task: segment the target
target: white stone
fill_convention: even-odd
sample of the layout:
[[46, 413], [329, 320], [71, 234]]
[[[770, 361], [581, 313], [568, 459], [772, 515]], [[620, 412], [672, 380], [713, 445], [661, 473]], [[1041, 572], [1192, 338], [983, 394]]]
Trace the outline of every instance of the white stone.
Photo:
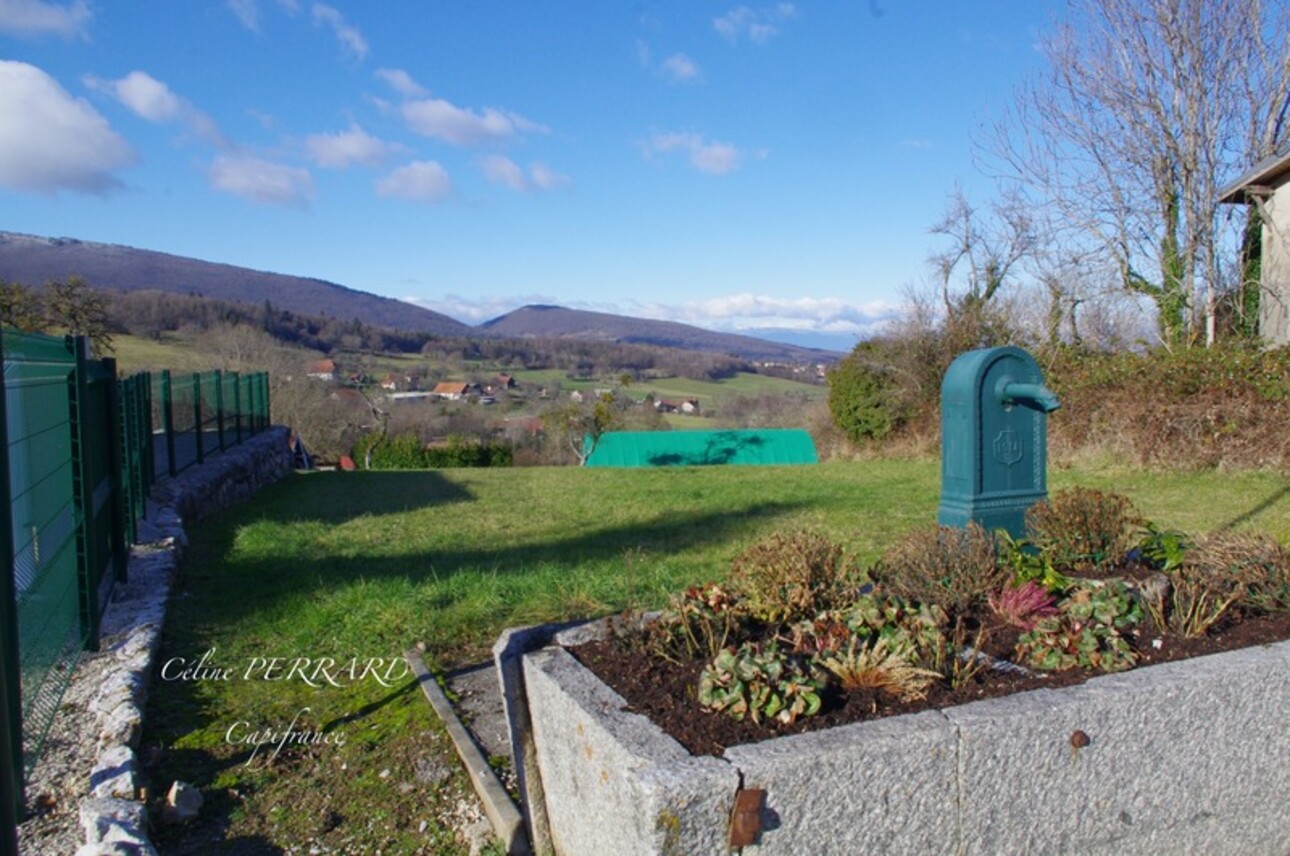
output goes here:
[[167, 795], [167, 800], [163, 815], [167, 822], [179, 824], [189, 822], [198, 816], [204, 803], [204, 798], [200, 790], [189, 784], [181, 781], [175, 781]]
[[137, 764], [135, 754], [128, 746], [115, 745], [102, 752], [90, 776], [91, 794], [95, 797], [118, 797], [124, 799], [134, 799], [137, 791]]

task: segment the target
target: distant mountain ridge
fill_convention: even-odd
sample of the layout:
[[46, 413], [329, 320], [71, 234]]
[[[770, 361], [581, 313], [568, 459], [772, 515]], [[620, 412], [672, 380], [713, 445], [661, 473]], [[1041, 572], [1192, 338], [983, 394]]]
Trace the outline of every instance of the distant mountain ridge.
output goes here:
[[750, 361], [806, 363], [836, 359], [838, 352], [713, 331], [677, 322], [638, 318], [545, 305], [528, 305], [474, 327], [432, 310], [322, 280], [261, 271], [124, 246], [62, 238], [50, 238], [0, 231], [0, 280], [33, 286], [78, 275], [95, 288], [127, 292], [145, 290], [190, 294], [255, 305], [266, 303], [302, 315], [325, 315], [394, 329], [449, 337], [564, 338], [648, 345], [730, 355]]
[[480, 329], [508, 338], [567, 338], [649, 345], [735, 355], [752, 360], [794, 362], [811, 362], [836, 358], [837, 353], [734, 334], [716, 332], [678, 322], [639, 318], [539, 304], [525, 306], [481, 324]]
[[432, 310], [322, 280], [261, 271], [136, 248], [64, 238], [46, 238], [0, 231], [0, 279], [33, 286], [79, 274], [93, 287], [117, 291], [155, 290], [183, 294], [195, 294], [242, 303], [262, 304], [267, 300], [277, 307], [300, 314], [352, 318], [390, 328], [449, 336], [470, 336], [472, 327]]

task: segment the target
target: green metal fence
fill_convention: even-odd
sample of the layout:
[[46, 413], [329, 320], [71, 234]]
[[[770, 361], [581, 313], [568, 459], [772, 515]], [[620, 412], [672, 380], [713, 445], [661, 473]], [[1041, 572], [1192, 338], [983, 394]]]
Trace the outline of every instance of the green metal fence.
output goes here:
[[268, 375], [211, 372], [172, 379], [169, 372], [118, 379], [114, 359], [90, 360], [84, 337], [57, 338], [4, 330], [2, 344], [3, 388], [0, 439], [8, 454], [0, 456], [0, 507], [9, 509], [0, 549], [10, 560], [9, 573], [0, 573], [0, 782], [0, 832], [9, 837], [24, 807], [24, 784], [39, 757], [48, 729], [82, 650], [97, 650], [100, 619], [115, 582], [125, 580], [128, 544], [136, 540], [138, 520], [144, 515], [147, 494], [156, 477], [178, 472], [265, 429], [269, 422]]
[[154, 472], [174, 475], [202, 461], [208, 456], [236, 444], [261, 431], [269, 425], [269, 401], [267, 373], [242, 375], [232, 372], [213, 372], [172, 375], [171, 371], [163, 371], [151, 382], [150, 399], [155, 433]]

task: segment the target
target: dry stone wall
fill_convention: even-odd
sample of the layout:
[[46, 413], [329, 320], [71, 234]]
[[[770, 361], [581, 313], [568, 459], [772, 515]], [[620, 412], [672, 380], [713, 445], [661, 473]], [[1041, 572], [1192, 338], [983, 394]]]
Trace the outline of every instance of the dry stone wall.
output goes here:
[[80, 802], [80, 822], [84, 835], [76, 856], [103, 856], [121, 853], [152, 854], [156, 852], [147, 837], [147, 811], [140, 799], [139, 763], [136, 756], [151, 669], [158, 648], [167, 599], [186, 540], [184, 525], [249, 498], [259, 489], [282, 479], [293, 470], [285, 428], [273, 427], [245, 442], [154, 486], [145, 521], [139, 525], [139, 543], [131, 548], [127, 583], [117, 585], [102, 620], [101, 643], [103, 672], [96, 695], [88, 706], [94, 724], [84, 732], [97, 742], [88, 796]]

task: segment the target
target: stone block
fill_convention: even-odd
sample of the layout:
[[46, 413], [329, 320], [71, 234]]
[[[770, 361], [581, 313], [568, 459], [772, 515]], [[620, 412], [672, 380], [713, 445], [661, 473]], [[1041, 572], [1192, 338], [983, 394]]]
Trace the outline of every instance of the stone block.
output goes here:
[[941, 713], [931, 711], [773, 739], [729, 748], [723, 757], [742, 774], [743, 788], [766, 790], [760, 839], [743, 851], [748, 854], [903, 853], [953, 853], [958, 831], [957, 732]]
[[727, 826], [740, 777], [730, 763], [709, 757], [694, 757], [642, 715], [627, 712], [624, 700], [596, 679], [561, 648], [550, 648], [524, 657], [524, 673], [551, 838], [557, 854], [629, 854], [726, 852]]

